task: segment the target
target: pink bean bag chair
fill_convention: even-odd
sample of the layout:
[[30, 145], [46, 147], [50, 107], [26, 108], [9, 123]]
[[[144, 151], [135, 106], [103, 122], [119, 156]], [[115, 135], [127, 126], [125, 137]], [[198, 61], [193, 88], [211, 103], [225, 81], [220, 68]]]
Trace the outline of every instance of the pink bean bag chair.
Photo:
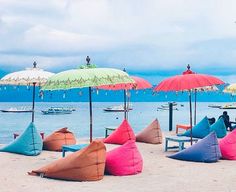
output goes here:
[[105, 143], [114, 144], [121, 144], [121, 145], [125, 143], [129, 140], [135, 140], [135, 135], [133, 131], [133, 130], [129, 124], [127, 120], [124, 120], [118, 128], [111, 134], [106, 138], [102, 141]]
[[130, 140], [125, 143], [125, 144], [110, 151], [106, 153], [106, 160], [105, 169], [106, 173], [117, 176], [134, 175], [142, 172], [143, 164], [143, 160], [141, 155], [136, 145], [134, 140]]
[[232, 160], [236, 160], [236, 129], [234, 130], [219, 141], [219, 144], [222, 156], [223, 159]]
[[136, 135], [136, 141], [138, 142], [142, 142], [154, 144], [161, 144], [162, 142], [162, 133], [159, 122], [156, 118], [154, 121], [140, 132]]

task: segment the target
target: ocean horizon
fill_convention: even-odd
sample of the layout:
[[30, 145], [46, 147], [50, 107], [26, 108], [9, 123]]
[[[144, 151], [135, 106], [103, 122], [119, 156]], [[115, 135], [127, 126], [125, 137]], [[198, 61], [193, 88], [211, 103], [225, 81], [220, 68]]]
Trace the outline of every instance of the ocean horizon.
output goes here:
[[[35, 126], [39, 132], [43, 132], [48, 135], [62, 127], [68, 127], [75, 135], [79, 139], [89, 138], [89, 104], [85, 102], [37, 102], [35, 106]], [[144, 128], [156, 118], [159, 120], [163, 132], [169, 131], [169, 110], [158, 110], [156, 109], [167, 102], [132, 102], [133, 110], [130, 111], [128, 121], [136, 133]], [[105, 130], [104, 127], [109, 126], [118, 126], [123, 120], [124, 116], [123, 112], [104, 112], [103, 109], [109, 106], [119, 105], [123, 102], [93, 102], [93, 132], [94, 138], [99, 137], [104, 137]], [[24, 131], [31, 121], [31, 113], [5, 113], [1, 112], [0, 115], [1, 126], [0, 143], [8, 143], [13, 141], [13, 133], [21, 133]], [[208, 108], [208, 104], [215, 104], [224, 105], [224, 102], [197, 102], [197, 122], [201, 120], [205, 116], [218, 118], [223, 113], [223, 109]], [[189, 102], [178, 102], [177, 109], [173, 111], [173, 130], [175, 130], [175, 124], [189, 124]], [[60, 115], [43, 115], [41, 111], [50, 107], [72, 107], [76, 109], [72, 114]], [[14, 107], [18, 108], [23, 107], [31, 108], [31, 102], [0, 102], [0, 109], [9, 109], [10, 107]], [[235, 120], [236, 114], [236, 110], [231, 110], [227, 110], [231, 120]]]

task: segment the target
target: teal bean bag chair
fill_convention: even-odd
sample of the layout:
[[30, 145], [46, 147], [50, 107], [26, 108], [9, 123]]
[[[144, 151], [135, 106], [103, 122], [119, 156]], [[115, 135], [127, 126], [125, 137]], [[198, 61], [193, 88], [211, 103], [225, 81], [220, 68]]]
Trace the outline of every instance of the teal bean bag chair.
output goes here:
[[215, 131], [217, 136], [217, 138], [222, 138], [226, 136], [227, 132], [225, 124], [223, 118], [219, 118], [221, 119], [218, 119], [215, 123], [210, 126], [210, 132]]
[[[210, 125], [207, 117], [204, 117], [201, 121], [192, 128], [192, 137], [199, 138], [203, 138], [209, 134], [210, 132]], [[190, 137], [191, 135], [191, 131], [190, 129], [188, 130], [184, 133], [179, 136], [186, 136]]]
[[217, 137], [215, 132], [213, 132], [201, 140], [189, 147], [181, 151], [167, 157], [179, 160], [189, 161], [200, 162], [210, 163], [217, 162], [221, 157], [221, 153], [218, 142]]
[[20, 154], [31, 156], [35, 156], [40, 154], [42, 150], [43, 144], [40, 134], [38, 133], [34, 124], [32, 123], [30, 123], [30, 124], [24, 132], [16, 139], [11, 143], [7, 145], [0, 149], [0, 151], [5, 152], [15, 153]]

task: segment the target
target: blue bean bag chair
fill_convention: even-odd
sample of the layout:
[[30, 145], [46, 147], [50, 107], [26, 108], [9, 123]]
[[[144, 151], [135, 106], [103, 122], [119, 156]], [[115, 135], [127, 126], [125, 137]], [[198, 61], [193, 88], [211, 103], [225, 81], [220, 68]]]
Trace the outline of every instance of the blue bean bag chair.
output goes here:
[[221, 119], [218, 119], [215, 123], [210, 126], [210, 132], [215, 131], [217, 136], [217, 138], [222, 138], [226, 136], [227, 132], [225, 124], [223, 118], [219, 118]]
[[32, 123], [30, 123], [30, 124], [24, 132], [16, 139], [13, 142], [6, 146], [1, 149], [0, 150], [0, 151], [5, 152], [15, 153], [20, 154], [31, 156], [35, 156], [40, 154], [42, 150], [43, 144], [40, 134], [38, 133], [34, 124]]
[[[203, 138], [209, 134], [210, 132], [210, 125], [207, 117], [204, 117], [201, 121], [192, 128], [192, 137], [199, 138]], [[186, 136], [190, 137], [191, 136], [191, 132], [190, 132], [191, 130], [190, 129], [188, 130], [184, 133], [179, 136]]]
[[216, 162], [221, 158], [221, 154], [220, 149], [218, 143], [217, 137], [215, 132], [213, 132], [208, 135], [208, 136], [189, 147], [179, 152], [169, 156], [167, 157], [179, 160], [191, 161], [198, 162], [204, 162], [209, 163]]

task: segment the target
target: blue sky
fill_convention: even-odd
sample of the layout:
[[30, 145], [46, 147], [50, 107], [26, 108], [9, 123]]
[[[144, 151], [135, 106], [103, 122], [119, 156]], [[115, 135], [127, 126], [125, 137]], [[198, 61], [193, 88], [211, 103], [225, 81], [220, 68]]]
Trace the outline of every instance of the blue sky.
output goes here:
[[31, 66], [35, 59], [39, 66], [53, 72], [57, 72], [67, 69], [75, 68], [84, 62], [85, 56], [90, 55], [93, 63], [100, 67], [113, 67], [122, 69], [125, 67], [129, 73], [143, 77], [156, 84], [166, 77], [180, 73], [186, 69], [186, 65], [190, 63], [193, 70], [199, 73], [205, 73], [215, 75], [227, 82], [236, 82], [236, 0], [200, 0], [196, 1], [176, 0], [115, 0], [43, 0], [39, 1], [29, 0], [24, 1], [12, 0], [0, 0], [0, 77], [4, 74]]

